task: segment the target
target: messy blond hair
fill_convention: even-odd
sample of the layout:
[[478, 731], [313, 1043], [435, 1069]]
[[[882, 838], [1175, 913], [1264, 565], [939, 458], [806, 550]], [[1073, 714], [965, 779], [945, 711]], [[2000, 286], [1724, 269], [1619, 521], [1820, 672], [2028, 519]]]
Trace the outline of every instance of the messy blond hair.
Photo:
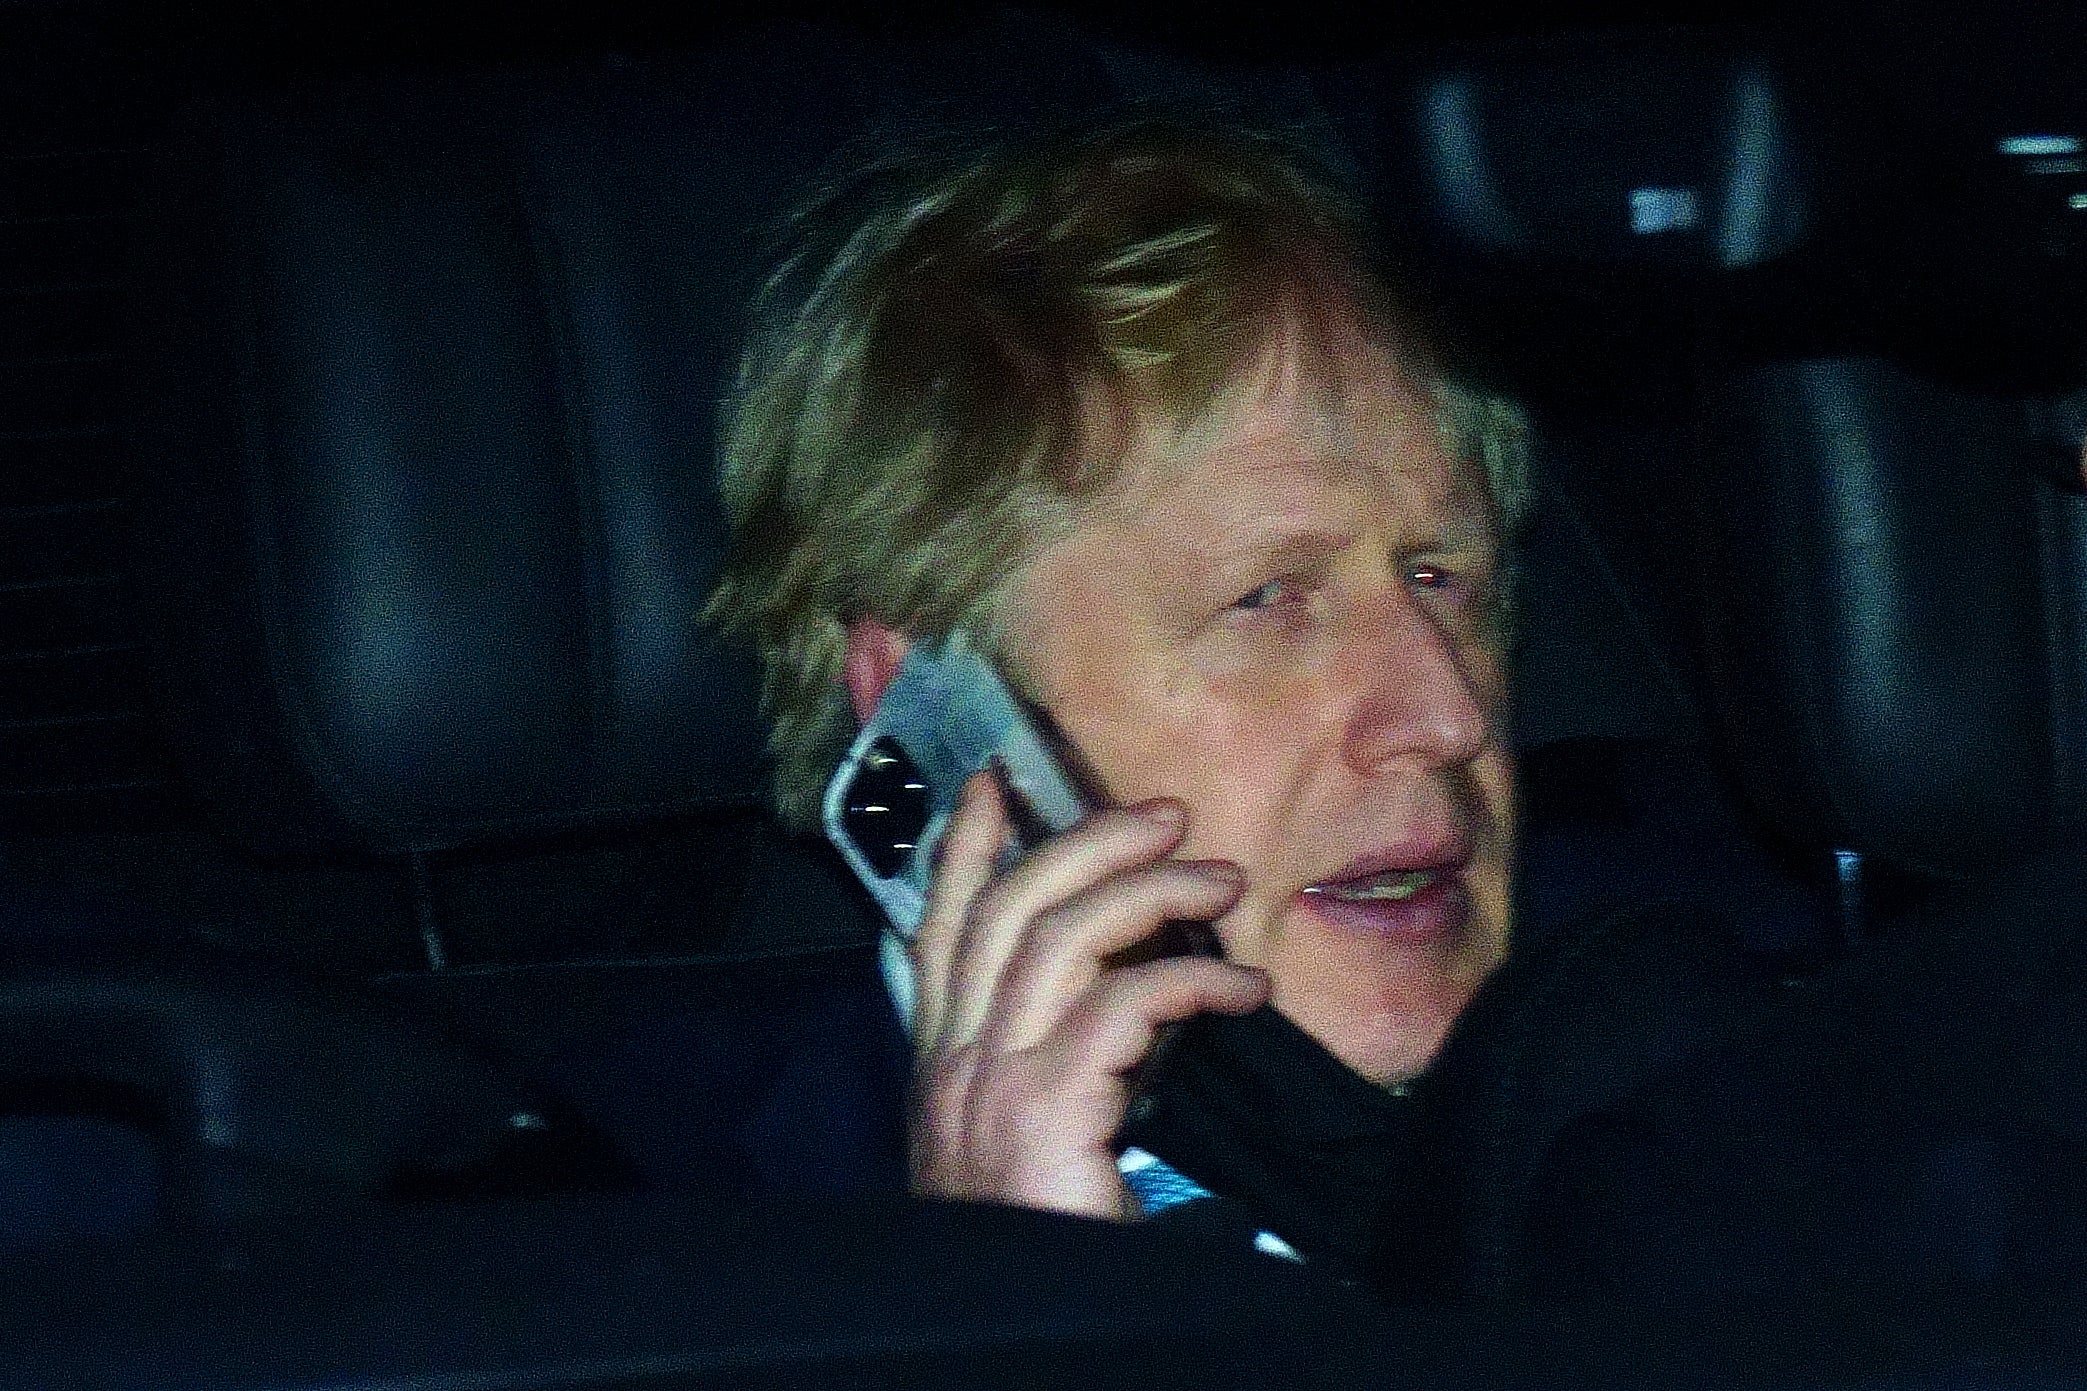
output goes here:
[[1036, 140], [921, 150], [879, 160], [811, 200], [787, 224], [789, 250], [754, 302], [751, 334], [721, 429], [720, 481], [732, 539], [706, 618], [754, 637], [762, 656], [779, 814], [794, 827], [816, 825], [821, 791], [855, 727], [841, 681], [848, 621], [866, 617], [923, 640], [963, 627], [991, 645], [1001, 603], [1031, 554], [1071, 524], [1076, 504], [1109, 484], [1115, 460], [1081, 451], [1093, 401], [1186, 424], [1206, 410], [1286, 310], [1334, 304], [1354, 312], [1437, 401], [1457, 452], [1483, 466], [1504, 523], [1519, 512], [1524, 494], [1520, 415], [1506, 402], [1444, 381], [1408, 313], [1372, 273], [1363, 218], [1297, 147], [1272, 135], [1179, 120], [1139, 119]]

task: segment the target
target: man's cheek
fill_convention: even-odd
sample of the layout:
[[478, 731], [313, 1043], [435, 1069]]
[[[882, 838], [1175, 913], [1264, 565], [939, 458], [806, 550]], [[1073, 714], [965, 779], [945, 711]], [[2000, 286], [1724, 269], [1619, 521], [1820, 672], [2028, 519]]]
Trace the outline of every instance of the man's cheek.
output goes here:
[[1281, 834], [1283, 819], [1265, 791], [1240, 783], [1205, 793], [1200, 809], [1192, 802], [1192, 830], [1179, 854], [1185, 858], [1223, 859], [1239, 865], [1246, 877], [1246, 887], [1227, 919], [1228, 947], [1233, 934], [1244, 934], [1256, 940], [1270, 937], [1303, 881], [1300, 850]]
[[1503, 750], [1497, 749], [1479, 760], [1472, 773], [1483, 805], [1481, 809], [1488, 819], [1490, 831], [1511, 845], [1515, 836], [1517, 816], [1515, 766], [1512, 757]]

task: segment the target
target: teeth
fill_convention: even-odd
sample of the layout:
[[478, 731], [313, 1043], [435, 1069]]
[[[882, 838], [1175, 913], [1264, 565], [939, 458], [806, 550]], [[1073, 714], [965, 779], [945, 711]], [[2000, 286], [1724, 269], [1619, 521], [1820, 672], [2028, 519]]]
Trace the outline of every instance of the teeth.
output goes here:
[[1401, 901], [1409, 898], [1433, 882], [1435, 875], [1432, 871], [1416, 870], [1379, 875], [1344, 885], [1317, 885], [1309, 887], [1305, 892], [1353, 902], [1386, 901]]

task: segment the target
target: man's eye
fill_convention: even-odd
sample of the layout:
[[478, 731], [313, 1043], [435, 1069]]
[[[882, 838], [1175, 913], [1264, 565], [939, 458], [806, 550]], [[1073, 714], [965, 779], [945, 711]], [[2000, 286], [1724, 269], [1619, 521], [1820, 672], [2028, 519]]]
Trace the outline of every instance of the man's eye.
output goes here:
[[1294, 588], [1285, 580], [1272, 580], [1238, 599], [1231, 605], [1234, 609], [1252, 611], [1271, 607], [1292, 594]]
[[1446, 590], [1454, 587], [1457, 578], [1455, 573], [1443, 567], [1431, 565], [1416, 565], [1409, 570], [1408, 577], [1410, 582], [1421, 588], [1435, 590]]

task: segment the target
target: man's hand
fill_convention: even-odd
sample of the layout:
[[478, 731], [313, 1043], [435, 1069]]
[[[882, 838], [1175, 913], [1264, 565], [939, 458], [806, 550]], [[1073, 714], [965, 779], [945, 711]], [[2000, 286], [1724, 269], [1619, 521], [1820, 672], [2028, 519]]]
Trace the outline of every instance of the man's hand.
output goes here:
[[914, 953], [918, 982], [911, 1151], [914, 1188], [921, 1194], [1022, 1205], [1125, 1220], [1136, 1213], [1109, 1146], [1127, 1105], [1125, 1075], [1149, 1052], [1159, 1027], [1207, 1011], [1244, 1014], [1266, 1002], [1270, 984], [1260, 971], [1202, 957], [1175, 957], [1111, 967], [1109, 961], [1171, 920], [1210, 921], [1232, 908], [1244, 885], [1239, 869], [1227, 863], [1167, 860], [1185, 833], [1185, 808], [1168, 799], [1098, 812], [996, 877], [996, 861], [1009, 827], [996, 780], [983, 773], [971, 780], [949, 825]]

